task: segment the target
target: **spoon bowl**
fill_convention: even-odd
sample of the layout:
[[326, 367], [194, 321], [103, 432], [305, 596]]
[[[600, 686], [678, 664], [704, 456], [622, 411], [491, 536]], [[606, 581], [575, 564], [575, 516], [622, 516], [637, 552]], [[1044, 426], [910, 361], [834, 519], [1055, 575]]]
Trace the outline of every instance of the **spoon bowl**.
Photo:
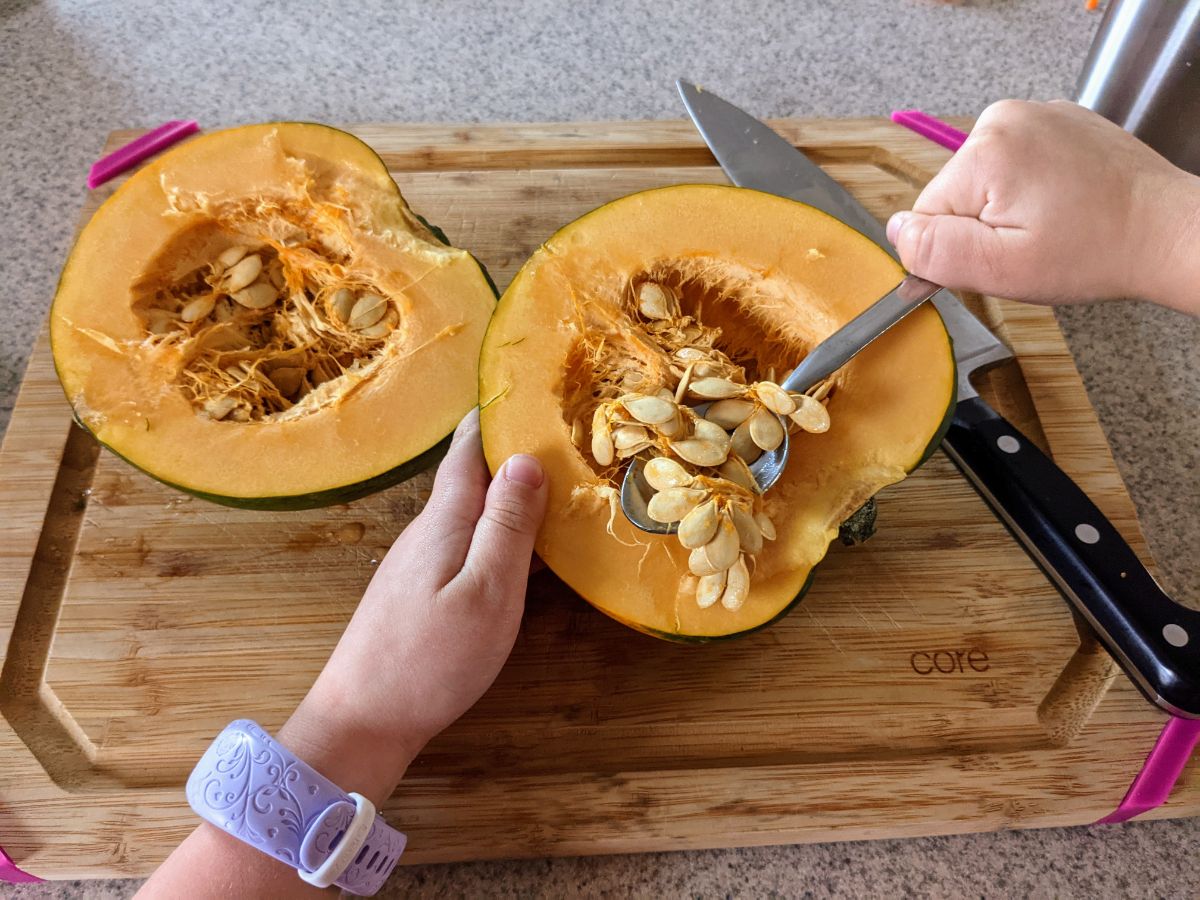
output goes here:
[[[909, 274], [902, 282], [814, 348], [779, 386], [791, 393], [804, 393], [831, 375], [874, 340], [939, 291], [942, 287]], [[678, 523], [661, 523], [649, 517], [647, 505], [654, 492], [644, 476], [645, 457], [634, 457], [626, 471], [621, 488], [621, 508], [633, 526], [650, 533], [668, 535], [676, 532]], [[759, 493], [764, 493], [776, 484], [786, 467], [789, 457], [788, 422], [779, 417], [785, 429], [783, 441], [773, 450], [764, 452], [749, 466]], [[705, 403], [692, 409], [702, 417], [710, 404]]]

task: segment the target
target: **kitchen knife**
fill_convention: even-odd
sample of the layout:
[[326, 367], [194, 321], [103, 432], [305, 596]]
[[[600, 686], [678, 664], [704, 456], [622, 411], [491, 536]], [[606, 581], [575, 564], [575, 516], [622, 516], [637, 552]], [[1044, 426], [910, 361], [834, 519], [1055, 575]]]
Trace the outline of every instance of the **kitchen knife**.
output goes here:
[[[1116, 529], [1073, 481], [1029, 439], [982, 400], [969, 379], [976, 370], [1011, 359], [1013, 354], [947, 290], [932, 298], [952, 338], [958, 371], [957, 406], [942, 447], [1078, 612], [1093, 626], [1102, 642], [1147, 698], [1173, 714], [1200, 719], [1200, 613], [1180, 605], [1163, 592]], [[713, 94], [685, 81], [677, 82], [685, 106], [709, 148], [734, 184], [783, 196], [814, 206], [861, 232], [898, 259], [882, 225], [843, 188], [791, 144], [760, 121]]]

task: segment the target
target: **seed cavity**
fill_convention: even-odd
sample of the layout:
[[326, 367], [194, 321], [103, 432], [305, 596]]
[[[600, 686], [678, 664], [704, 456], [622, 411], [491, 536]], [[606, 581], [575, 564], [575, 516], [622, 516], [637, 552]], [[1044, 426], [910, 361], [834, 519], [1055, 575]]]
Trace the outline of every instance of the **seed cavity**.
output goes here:
[[317, 233], [307, 233], [306, 213], [297, 213], [294, 221], [279, 213], [281, 226], [295, 236], [282, 244], [240, 240], [230, 245], [226, 240], [195, 268], [182, 274], [173, 271], [138, 285], [132, 309], [140, 317], [148, 341], [177, 343], [184, 361], [177, 384], [199, 415], [220, 421], [241, 422], [258, 421], [319, 408], [318, 404], [305, 405], [305, 398], [317, 388], [367, 364], [400, 324], [400, 307], [381, 290], [362, 280], [347, 284], [345, 260], [335, 259]]
[[[746, 369], [716, 347], [720, 331], [682, 312], [679, 290], [652, 278], [632, 286], [632, 316], [640, 317], [638, 350], [620, 358], [623, 362], [593, 395], [593, 404], [569, 420], [572, 440], [602, 471], [637, 456], [644, 461], [644, 479], [652, 491], [646, 507], [651, 520], [675, 526], [674, 540], [688, 552], [684, 590], [693, 591], [698, 608], [734, 611], [751, 600], [751, 562], [777, 534], [764, 508], [764, 497], [749, 467], [765, 452], [779, 449], [791, 428], [818, 434], [829, 428], [828, 399], [835, 383], [829, 378], [805, 393], [787, 391], [776, 381], [775, 368], [767, 367], [751, 382]], [[343, 288], [326, 300], [331, 318], [365, 332], [390, 321], [395, 311], [384, 298]], [[645, 365], [641, 357], [661, 351], [662, 364]], [[600, 475], [615, 482], [621, 477], [621, 470]], [[585, 426], [590, 410], [591, 432]]]

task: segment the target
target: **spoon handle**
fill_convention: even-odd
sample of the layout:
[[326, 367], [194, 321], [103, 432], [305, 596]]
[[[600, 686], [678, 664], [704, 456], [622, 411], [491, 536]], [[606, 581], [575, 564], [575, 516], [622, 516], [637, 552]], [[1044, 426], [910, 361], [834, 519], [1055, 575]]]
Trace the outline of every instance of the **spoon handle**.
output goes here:
[[788, 391], [804, 392], [839, 369], [865, 347], [913, 310], [941, 290], [940, 286], [910, 274], [893, 289], [827, 338], [811, 351], [783, 382], [781, 386]]

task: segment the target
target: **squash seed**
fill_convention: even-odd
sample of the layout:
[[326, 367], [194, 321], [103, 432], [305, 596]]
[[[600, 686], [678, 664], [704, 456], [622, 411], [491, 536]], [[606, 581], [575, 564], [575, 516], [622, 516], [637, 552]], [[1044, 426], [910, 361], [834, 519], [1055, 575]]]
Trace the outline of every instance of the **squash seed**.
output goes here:
[[702, 577], [716, 574], [722, 570], [712, 564], [707, 555], [705, 546], [691, 551], [688, 563], [690, 572], [695, 575]]
[[739, 537], [741, 549], [750, 554], [758, 554], [763, 548], [763, 535], [753, 515], [746, 509], [739, 505], [734, 505], [731, 510], [731, 516]]
[[750, 432], [749, 419], [738, 426], [734, 431], [731, 437], [731, 450], [747, 464], [751, 464], [760, 456], [762, 451], [752, 438]]
[[265, 309], [273, 305], [279, 297], [272, 284], [259, 282], [232, 293], [232, 299], [245, 308], [255, 310]]
[[232, 295], [253, 283], [259, 276], [263, 267], [261, 257], [255, 254], [250, 254], [243, 258], [229, 269], [225, 275], [223, 289], [228, 293]]
[[727, 447], [730, 441], [729, 435], [718, 425], [703, 418], [695, 418], [692, 423], [694, 438]]
[[620, 459], [626, 459], [636, 455], [653, 446], [653, 442], [649, 441], [644, 441], [623, 449], [617, 450], [616, 455]]
[[239, 245], [235, 245], [228, 248], [219, 255], [216, 260], [222, 270], [226, 270], [238, 263], [248, 253], [248, 247]]
[[755, 494], [759, 493], [760, 489], [745, 461], [735, 452], [719, 467], [718, 471], [722, 478]]
[[723, 399], [742, 396], [747, 390], [745, 385], [738, 384], [725, 378], [713, 377], [702, 377], [692, 381], [689, 387], [689, 391], [696, 396], [706, 399]]
[[673, 438], [679, 435], [683, 432], [684, 426], [683, 417], [677, 408], [672, 419], [657, 426], [656, 429], [660, 435], [669, 438]]
[[677, 534], [680, 543], [687, 549], [696, 549], [705, 545], [711, 541], [717, 532], [718, 524], [718, 517], [716, 499], [709, 499], [694, 508], [681, 519]]
[[727, 581], [724, 593], [721, 598], [722, 605], [729, 610], [736, 610], [742, 606], [749, 592], [749, 573], [744, 556], [739, 556], [737, 560], [727, 573]]
[[788, 416], [797, 409], [797, 403], [781, 386], [769, 381], [765, 381], [754, 384], [754, 390], [758, 398], [767, 409], [780, 416]]
[[755, 407], [752, 402], [740, 399], [725, 399], [713, 402], [705, 413], [705, 418], [726, 430], [733, 430], [753, 414]]
[[394, 330], [399, 320], [398, 312], [393, 308], [389, 308], [381, 320], [372, 325], [358, 330], [358, 334], [362, 337], [370, 339], [375, 339], [384, 337]]
[[638, 288], [638, 304], [639, 310], [644, 317], [654, 320], [665, 320], [675, 318], [676, 301], [674, 295], [661, 285], [655, 282], [645, 282]]
[[170, 331], [173, 318], [171, 314], [166, 310], [159, 308], [152, 308], [147, 311], [147, 328], [150, 333], [156, 335], [166, 334]]
[[600, 405], [596, 410], [593, 416], [592, 426], [591, 449], [593, 457], [600, 466], [608, 466], [613, 463], [615, 450], [607, 417], [607, 411], [604, 405]]
[[627, 412], [634, 418], [641, 422], [648, 424], [662, 424], [672, 419], [676, 413], [676, 404], [657, 396], [633, 395], [629, 398], [622, 400], [622, 404]]
[[813, 397], [805, 395], [796, 395], [798, 406], [797, 410], [792, 413], [789, 418], [804, 431], [812, 433], [823, 433], [830, 428], [830, 418], [826, 407], [819, 401]]
[[720, 465], [728, 456], [728, 444], [718, 444], [710, 441], [695, 439], [684, 440], [671, 442], [669, 446], [674, 453], [685, 461], [701, 467], [714, 467]]
[[644, 474], [647, 482], [657, 491], [663, 491], [678, 487], [685, 487], [691, 484], [694, 479], [681, 465], [668, 457], [657, 457], [645, 463]]
[[710, 608], [720, 599], [726, 590], [727, 572], [723, 571], [701, 577], [696, 587], [696, 597], [698, 606], [702, 609]]
[[277, 290], [282, 290], [286, 283], [286, 279], [282, 263], [278, 258], [272, 260], [268, 267], [268, 279]]
[[813, 389], [810, 390], [808, 395], [819, 402], [823, 401], [831, 391], [834, 385], [833, 378], [828, 378]]
[[211, 418], [215, 420], [220, 420], [229, 415], [237, 404], [235, 400], [228, 396], [221, 396], [208, 399], [204, 404], [204, 412]]
[[329, 309], [334, 318], [343, 324], [348, 322], [356, 299], [353, 293], [347, 288], [339, 288], [332, 296], [329, 301]]
[[188, 324], [207, 318], [213, 310], [215, 305], [215, 296], [210, 294], [198, 297], [185, 305], [180, 313], [180, 319]]
[[688, 389], [695, 368], [694, 364], [689, 364], [682, 374], [673, 396], [673, 402], [677, 405], [682, 404]]
[[380, 321], [388, 310], [388, 302], [382, 297], [373, 293], [363, 293], [352, 308], [347, 322], [352, 329], [361, 330], [369, 327]]
[[664, 523], [676, 522], [682, 520], [706, 496], [704, 491], [691, 488], [679, 487], [659, 492], [652, 497], [647, 505], [647, 515], [656, 521]]
[[626, 425], [614, 430], [612, 435], [615, 448], [619, 450], [627, 449], [637, 444], [646, 443], [649, 438], [648, 432], [642, 426]]
[[759, 528], [764, 539], [773, 541], [776, 537], [776, 529], [771, 521], [764, 512], [760, 512], [755, 515], [755, 521]]
[[740, 549], [740, 543], [738, 533], [730, 516], [726, 513], [721, 515], [715, 535], [703, 548], [706, 555], [711, 564], [718, 570], [727, 569], [735, 563], [739, 557]]
[[764, 451], [773, 451], [782, 443], [785, 433], [783, 426], [775, 414], [765, 408], [760, 408], [748, 421], [750, 436], [754, 443]]

